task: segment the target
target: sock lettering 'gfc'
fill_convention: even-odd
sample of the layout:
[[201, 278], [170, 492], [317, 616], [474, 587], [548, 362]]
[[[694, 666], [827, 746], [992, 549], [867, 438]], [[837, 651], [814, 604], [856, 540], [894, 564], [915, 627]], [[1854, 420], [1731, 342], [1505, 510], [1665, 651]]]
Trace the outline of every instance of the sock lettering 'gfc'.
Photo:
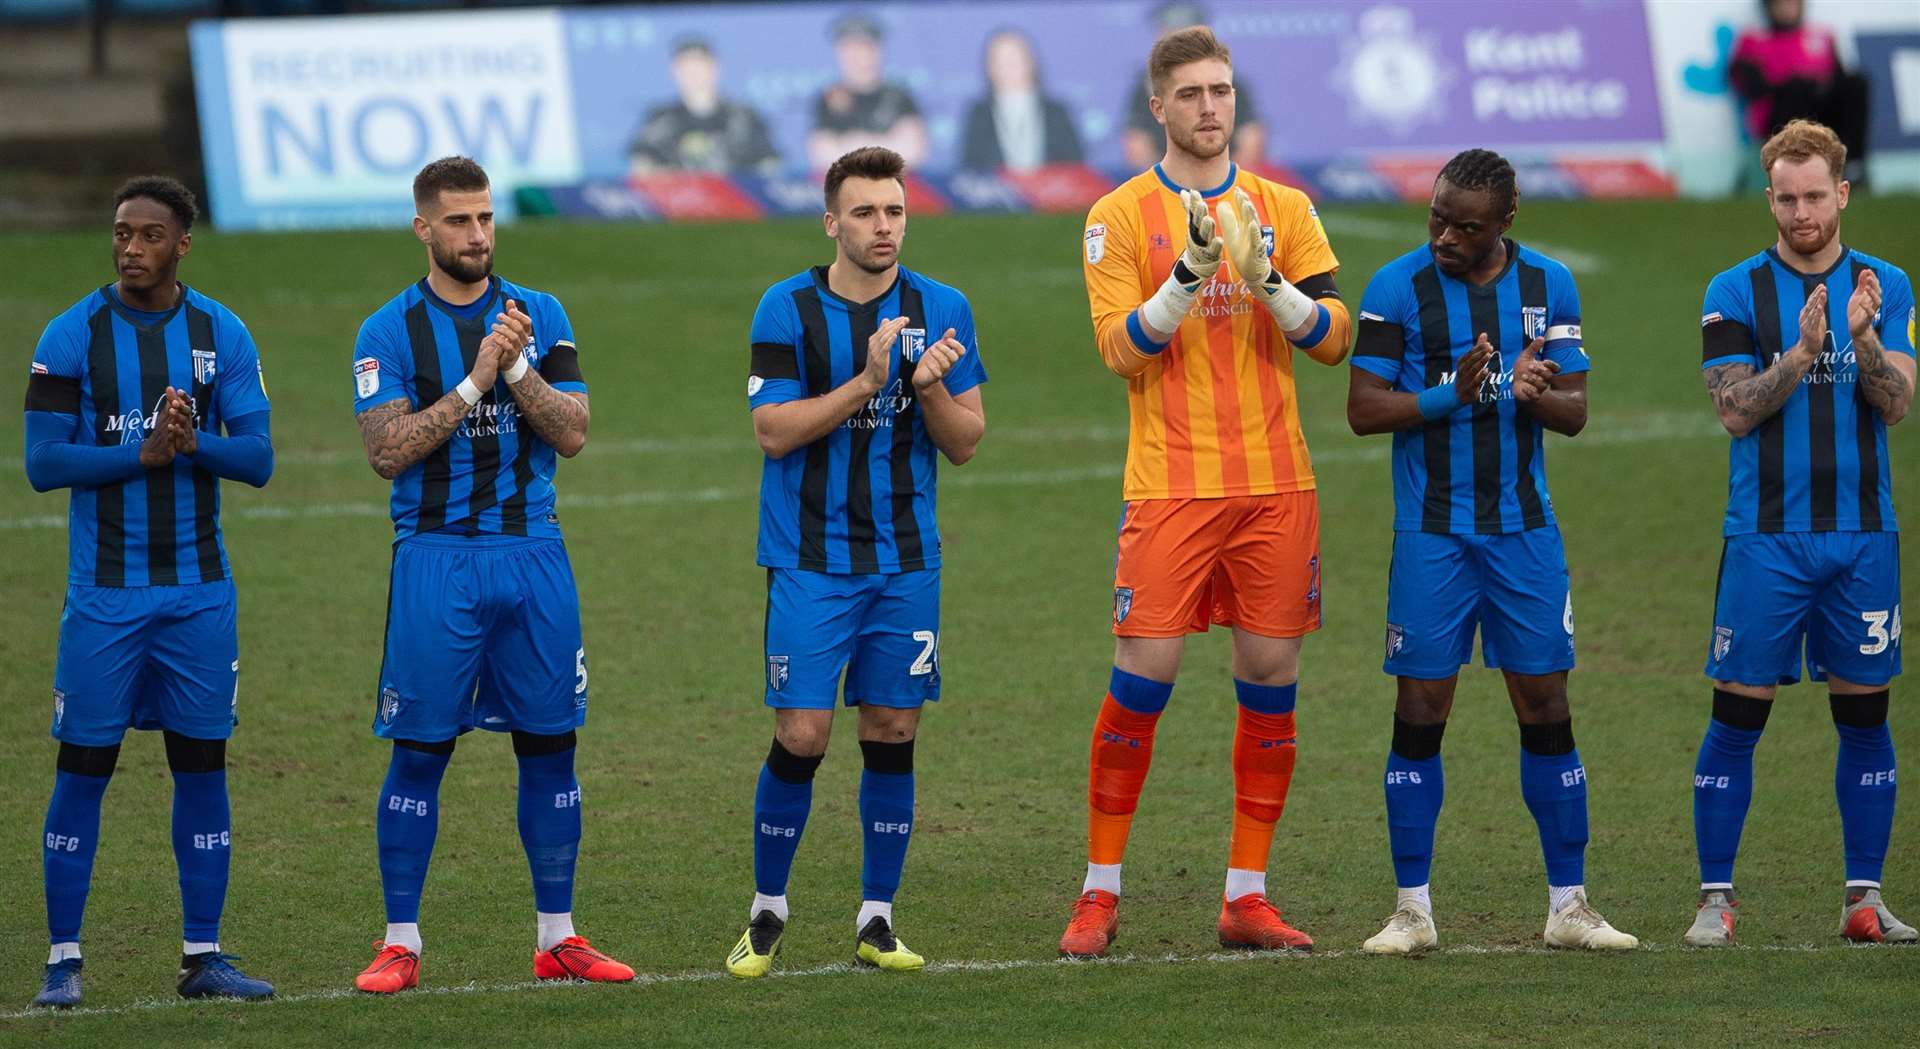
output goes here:
[[1091, 749], [1089, 795], [1089, 863], [1111, 866], [1122, 862], [1131, 824], [1150, 767], [1156, 723], [1171, 696], [1172, 684], [1158, 682], [1115, 668], [1112, 672], [1109, 689], [1095, 723]]
[[1437, 820], [1444, 802], [1444, 771], [1440, 751], [1446, 723], [1414, 724], [1395, 717], [1384, 783], [1389, 838], [1397, 885], [1401, 889], [1417, 888], [1429, 884]]
[[582, 834], [581, 796], [575, 772], [576, 735], [572, 731], [554, 736], [514, 732], [514, 744], [519, 775], [517, 825], [533, 881], [536, 912], [544, 914], [570, 914], [579, 846]]
[[62, 742], [59, 754], [55, 782], [44, 822], [43, 873], [50, 943], [78, 942], [98, 842], [103, 798], [119, 754], [119, 747], [83, 747]]
[[440, 785], [453, 753], [453, 740], [442, 743], [415, 743], [411, 741], [395, 741], [388, 772], [381, 790], [376, 815], [376, 834], [387, 923], [392, 924], [418, 923], [422, 890], [437, 835]]
[[1270, 686], [1235, 680], [1238, 713], [1232, 756], [1235, 790], [1235, 810], [1230, 842], [1230, 870], [1265, 872], [1276, 826], [1283, 812], [1295, 766], [1297, 752], [1294, 710], [1297, 684]]
[[1896, 800], [1895, 753], [1887, 722], [1890, 690], [1868, 694], [1830, 697], [1830, 707], [1839, 737], [1835, 783], [1836, 796], [1842, 823], [1846, 881], [1879, 883], [1890, 836]]
[[1694, 822], [1700, 879], [1703, 886], [1731, 886], [1738, 848], [1752, 796], [1754, 753], [1773, 703], [1715, 689], [1710, 722], [1699, 751], [1694, 774]]
[[864, 847], [862, 873], [863, 901], [891, 902], [899, 884], [911, 836], [915, 802], [915, 779], [913, 771], [913, 740], [892, 743], [861, 740], [864, 767], [859, 790], [859, 807]]
[[757, 893], [771, 897], [784, 896], [794, 857], [810, 812], [813, 778], [825, 755], [805, 757], [792, 754], [775, 738], [760, 774], [755, 797], [754, 873]]
[[1520, 776], [1522, 796], [1537, 825], [1549, 886], [1576, 886], [1584, 883], [1584, 851], [1588, 840], [1587, 777], [1575, 746], [1570, 719], [1547, 724], [1520, 726], [1521, 746]]
[[231, 853], [231, 827], [224, 740], [191, 738], [168, 731], [164, 735], [167, 758], [174, 782], [171, 834], [177, 865], [183, 917], [183, 939], [190, 944], [217, 944], [219, 928], [229, 881]]

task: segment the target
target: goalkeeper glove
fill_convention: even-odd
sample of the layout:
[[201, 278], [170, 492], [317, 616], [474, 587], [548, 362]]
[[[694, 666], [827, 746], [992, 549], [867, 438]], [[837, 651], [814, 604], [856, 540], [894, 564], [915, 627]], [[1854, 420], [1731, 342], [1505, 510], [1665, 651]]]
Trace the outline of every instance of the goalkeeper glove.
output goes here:
[[1251, 199], [1244, 190], [1236, 189], [1230, 199], [1221, 202], [1219, 227], [1221, 238], [1225, 243], [1227, 256], [1253, 296], [1265, 305], [1283, 332], [1292, 332], [1305, 326], [1314, 319], [1317, 308], [1311, 299], [1288, 282], [1272, 267], [1265, 245], [1258, 214]]
[[1141, 308], [1141, 319], [1154, 330], [1171, 334], [1190, 308], [1200, 286], [1213, 277], [1220, 267], [1225, 246], [1203, 197], [1196, 191], [1184, 188], [1179, 196], [1187, 218], [1187, 243], [1166, 282]]

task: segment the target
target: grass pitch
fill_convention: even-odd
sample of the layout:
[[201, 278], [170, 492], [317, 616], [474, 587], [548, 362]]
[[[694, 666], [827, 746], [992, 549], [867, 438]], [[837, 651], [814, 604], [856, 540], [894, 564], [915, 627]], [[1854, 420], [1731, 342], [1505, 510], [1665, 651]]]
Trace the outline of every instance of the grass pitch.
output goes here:
[[[1213, 940], [1231, 808], [1231, 691], [1224, 635], [1196, 638], [1168, 715], [1133, 840], [1116, 962], [1059, 964], [1053, 948], [1081, 875], [1087, 733], [1110, 666], [1111, 567], [1126, 423], [1124, 391], [1092, 352], [1073, 216], [915, 219], [905, 261], [971, 296], [989, 369], [987, 435], [975, 462], [943, 473], [945, 699], [923, 721], [918, 825], [898, 910], [900, 931], [933, 965], [916, 978], [848, 972], [858, 887], [857, 756], [846, 719], [821, 775], [790, 892], [795, 911], [776, 979], [743, 986], [718, 975], [750, 898], [750, 796], [771, 725], [761, 701], [763, 572], [752, 564], [759, 461], [744, 408], [747, 321], [764, 286], [829, 255], [815, 223], [706, 227], [523, 225], [500, 233], [500, 272], [558, 294], [572, 315], [594, 399], [593, 440], [559, 475], [562, 513], [582, 598], [594, 700], [579, 756], [587, 819], [576, 911], [582, 932], [647, 975], [635, 988], [532, 986], [529, 878], [514, 830], [512, 759], [506, 741], [482, 732], [463, 741], [443, 788], [440, 839], [426, 893], [426, 993], [372, 1001], [346, 991], [383, 927], [371, 815], [388, 750], [370, 736], [388, 557], [387, 487], [365, 466], [351, 419], [348, 356], [360, 320], [422, 270], [407, 232], [200, 237], [183, 275], [244, 317], [260, 343], [274, 405], [279, 471], [265, 492], [227, 485], [225, 529], [241, 595], [242, 723], [229, 752], [237, 842], [223, 944], [282, 992], [269, 1006], [183, 1005], [171, 999], [179, 916], [167, 829], [170, 784], [157, 738], [131, 736], [109, 795], [86, 930], [88, 1010], [72, 1016], [24, 1016], [45, 956], [37, 840], [53, 766], [48, 697], [64, 577], [66, 496], [31, 494], [20, 471], [18, 422], [1, 423], [0, 672], [13, 696], [0, 715], [0, 934], [0, 1042], [79, 1045], [614, 1044], [1494, 1044], [1897, 1044], [1920, 997], [1920, 950], [1845, 948], [1837, 938], [1841, 848], [1831, 785], [1833, 736], [1821, 691], [1785, 689], [1763, 745], [1740, 871], [1743, 947], [1714, 955], [1680, 948], [1695, 892], [1689, 778], [1709, 699], [1699, 667], [1708, 638], [1727, 450], [1698, 379], [1698, 302], [1709, 276], [1771, 240], [1765, 208], [1750, 202], [1524, 204], [1515, 234], [1576, 268], [1593, 366], [1591, 426], [1579, 439], [1549, 438], [1549, 474], [1573, 575], [1580, 665], [1572, 680], [1576, 730], [1593, 785], [1588, 883], [1602, 912], [1648, 945], [1632, 957], [1548, 956], [1538, 941], [1546, 897], [1534, 829], [1517, 793], [1516, 733], [1496, 673], [1469, 670], [1447, 739], [1449, 802], [1439, 828], [1434, 897], [1445, 952], [1411, 964], [1357, 955], [1394, 898], [1380, 789], [1394, 690], [1379, 669], [1391, 505], [1387, 438], [1354, 439], [1344, 426], [1345, 371], [1301, 361], [1300, 399], [1320, 482], [1326, 626], [1305, 648], [1299, 768], [1268, 878], [1276, 902], [1322, 946], [1313, 959], [1220, 957]], [[44, 320], [111, 276], [104, 233], [0, 239], [12, 261], [0, 300], [16, 329], [0, 402], [19, 404], [27, 357]], [[1375, 267], [1424, 238], [1419, 208], [1327, 209], [1350, 303]], [[1858, 198], [1846, 216], [1847, 242], [1920, 269], [1920, 201]], [[1912, 798], [1898, 816], [1886, 884], [1896, 910], [1920, 914], [1920, 858]], [[1912, 421], [1892, 431], [1896, 504], [1920, 513], [1920, 438]], [[1895, 743], [1915, 761], [1920, 723], [1896, 702]]]

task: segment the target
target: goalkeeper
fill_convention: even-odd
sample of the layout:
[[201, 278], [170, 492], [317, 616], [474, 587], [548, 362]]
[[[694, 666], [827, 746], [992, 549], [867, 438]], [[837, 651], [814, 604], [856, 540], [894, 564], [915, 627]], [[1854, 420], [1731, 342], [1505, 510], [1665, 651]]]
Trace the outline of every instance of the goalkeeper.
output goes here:
[[1150, 54], [1151, 108], [1167, 134], [1165, 159], [1098, 201], [1082, 237], [1095, 341], [1106, 366], [1127, 380], [1131, 423], [1113, 600], [1114, 666], [1092, 733], [1087, 872], [1059, 950], [1067, 956], [1104, 955], [1116, 934], [1122, 856], [1151, 757], [1157, 719], [1169, 700], [1187, 636], [1220, 624], [1232, 629], [1234, 690], [1239, 710], [1233, 748], [1234, 816], [1218, 933], [1223, 946], [1310, 950], [1313, 939], [1284, 922], [1269, 898], [1264, 874], [1295, 763], [1294, 704], [1301, 640], [1321, 625], [1317, 503], [1293, 382], [1294, 349], [1330, 366], [1344, 359], [1350, 322], [1333, 280], [1338, 264], [1306, 196], [1237, 168], [1228, 154], [1235, 106], [1230, 53], [1204, 26], [1162, 36]]

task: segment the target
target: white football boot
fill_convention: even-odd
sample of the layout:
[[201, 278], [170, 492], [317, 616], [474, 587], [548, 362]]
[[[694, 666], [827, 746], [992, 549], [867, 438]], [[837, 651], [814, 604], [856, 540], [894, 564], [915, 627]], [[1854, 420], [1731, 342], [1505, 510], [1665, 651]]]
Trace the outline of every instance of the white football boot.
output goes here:
[[1404, 902], [1388, 919], [1383, 929], [1363, 943], [1362, 951], [1369, 954], [1409, 956], [1423, 953], [1437, 945], [1437, 930], [1429, 912], [1410, 900]]
[[1542, 937], [1550, 948], [1597, 950], [1631, 950], [1638, 946], [1638, 938], [1614, 928], [1588, 904], [1583, 892], [1576, 892], [1559, 911], [1550, 911]]

